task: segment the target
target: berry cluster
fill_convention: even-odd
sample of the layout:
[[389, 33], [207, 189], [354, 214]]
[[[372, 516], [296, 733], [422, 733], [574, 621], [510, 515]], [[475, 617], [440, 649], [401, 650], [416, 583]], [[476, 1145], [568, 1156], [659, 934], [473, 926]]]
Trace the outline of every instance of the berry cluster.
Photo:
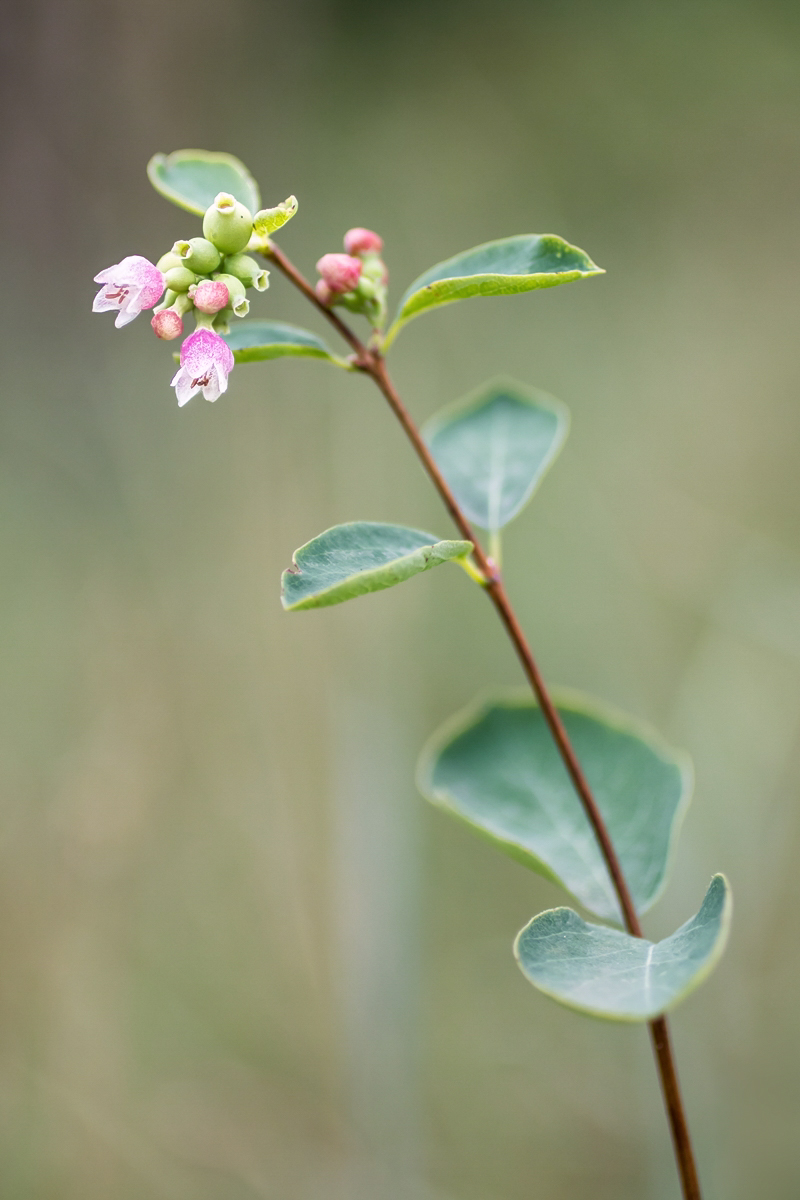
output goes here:
[[[229, 332], [231, 317], [245, 317], [249, 310], [247, 289], [267, 290], [268, 274], [246, 250], [268, 252], [270, 232], [292, 217], [298, 205], [293, 196], [275, 209], [263, 210], [255, 216], [231, 194], [220, 192], [203, 216], [203, 236], [178, 242], [154, 264], [140, 256], [130, 256], [94, 276], [102, 286], [94, 300], [93, 312], [116, 311], [116, 327], [127, 325], [142, 311], [154, 309], [150, 327], [160, 339], [173, 340], [183, 335], [185, 318], [193, 312], [196, 328], [181, 345], [179, 369], [172, 380], [180, 407], [200, 391], [207, 400], [215, 401], [226, 389], [235, 358], [223, 335]], [[353, 228], [344, 237], [345, 253], [325, 254], [316, 265], [320, 275], [315, 294], [327, 308], [338, 304], [365, 316], [377, 330], [385, 323], [388, 273], [381, 257], [383, 240], [371, 230]]]
[[94, 281], [103, 284], [93, 303], [93, 311], [117, 310], [116, 327], [125, 326], [144, 310], [154, 309], [151, 326], [158, 337], [170, 341], [183, 335], [185, 317], [193, 311], [197, 328], [181, 345], [179, 369], [172, 381], [180, 406], [201, 390], [206, 400], [215, 401], [227, 388], [227, 381], [234, 364], [233, 354], [221, 335], [228, 332], [231, 316], [244, 317], [249, 312], [248, 288], [264, 291], [268, 286], [268, 272], [245, 252], [254, 238], [252, 214], [229, 193], [219, 193], [203, 217], [203, 236], [179, 242], [154, 265], [141, 256], [131, 256], [98, 274]]

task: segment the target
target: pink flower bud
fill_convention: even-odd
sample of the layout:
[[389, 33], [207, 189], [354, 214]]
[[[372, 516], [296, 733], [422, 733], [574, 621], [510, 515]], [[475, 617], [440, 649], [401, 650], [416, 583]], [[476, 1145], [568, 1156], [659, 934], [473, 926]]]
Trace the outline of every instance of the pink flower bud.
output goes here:
[[343, 293], [351, 291], [357, 286], [361, 275], [362, 267], [360, 260], [349, 255], [338, 253], [331, 253], [323, 256], [316, 264], [317, 269], [323, 280], [334, 293]]
[[344, 239], [344, 246], [348, 255], [359, 255], [365, 253], [380, 253], [383, 247], [383, 241], [379, 235], [365, 228], [357, 227], [346, 232]]
[[315, 288], [315, 292], [318, 299], [322, 304], [328, 306], [331, 302], [334, 294], [329, 286], [323, 279], [319, 279], [316, 283]]
[[157, 336], [164, 340], [172, 340], [180, 336], [183, 331], [183, 321], [180, 315], [173, 309], [168, 308], [156, 313], [151, 320], [151, 326]]
[[230, 298], [229, 290], [224, 282], [216, 280], [206, 280], [199, 283], [190, 293], [190, 297], [198, 310], [207, 314], [214, 314], [222, 310], [228, 305]]

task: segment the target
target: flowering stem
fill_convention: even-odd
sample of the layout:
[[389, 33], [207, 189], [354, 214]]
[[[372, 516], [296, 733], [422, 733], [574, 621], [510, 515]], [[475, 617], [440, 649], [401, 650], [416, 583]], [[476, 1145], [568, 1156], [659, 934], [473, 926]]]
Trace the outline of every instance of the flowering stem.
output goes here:
[[[541, 709], [562, 760], [593, 829], [616, 893], [626, 929], [633, 937], [642, 937], [642, 931], [631, 895], [608, 831], [560, 716], [552, 700], [507, 594], [497, 563], [488, 557], [434, 460], [413, 419], [400, 398], [389, 376], [384, 359], [378, 350], [369, 349], [333, 311], [320, 301], [310, 284], [276, 245], [271, 243], [265, 254], [329, 321], [354, 351], [354, 365], [372, 378], [389, 404], [460, 533], [474, 545], [473, 556], [485, 588], [504, 626]], [[681, 1183], [684, 1200], [702, 1200], [698, 1176], [666, 1019], [662, 1015], [648, 1023]]]

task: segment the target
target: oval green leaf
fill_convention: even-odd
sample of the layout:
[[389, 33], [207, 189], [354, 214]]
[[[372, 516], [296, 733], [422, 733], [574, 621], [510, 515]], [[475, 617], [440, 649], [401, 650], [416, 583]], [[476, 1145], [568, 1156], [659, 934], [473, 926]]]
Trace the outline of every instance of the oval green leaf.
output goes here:
[[422, 432], [436, 462], [469, 520], [493, 533], [497, 532], [519, 513], [528, 501], [564, 443], [569, 427], [569, 412], [560, 402], [544, 393], [502, 378], [488, 383], [471, 395], [446, 408], [427, 423]]
[[585, 252], [555, 235], [538, 235], [528, 234], [497, 240], [481, 245], [434, 266], [414, 281], [401, 300], [396, 318], [386, 337], [385, 344], [386, 349], [409, 320], [432, 307], [476, 296], [509, 295], [552, 286], [604, 273]]
[[232, 325], [229, 333], [224, 335], [224, 339], [233, 352], [236, 363], [263, 361], [285, 356], [308, 357], [323, 359], [349, 370], [347, 361], [333, 354], [322, 339], [308, 331], [279, 321], [243, 319]]
[[180, 150], [167, 155], [160, 153], [153, 155], [147, 167], [147, 174], [155, 190], [180, 207], [202, 217], [219, 192], [230, 192], [254, 214], [260, 207], [261, 201], [258, 186], [248, 170], [240, 160], [228, 153], [199, 150]]
[[390, 587], [435, 566], [464, 557], [472, 551], [473, 545], [468, 541], [437, 541], [433, 535], [415, 529], [374, 522], [353, 522], [332, 527], [297, 550], [293, 556], [293, 565], [282, 574], [282, 604], [289, 611], [330, 606], [358, 596]]
[[732, 907], [730, 890], [724, 875], [714, 875], [699, 912], [665, 940], [655, 943], [606, 927], [589, 924], [570, 908], [559, 908], [540, 913], [518, 934], [513, 950], [523, 974], [538, 989], [565, 1006], [605, 1019], [633, 1022], [651, 1020], [677, 1005], [707, 977], [724, 951], [729, 932]]
[[[541, 711], [530, 696], [512, 695], [474, 705], [452, 719], [434, 737], [423, 752], [418, 770], [418, 785], [424, 796], [464, 821], [522, 864], [562, 884], [580, 904], [596, 915], [622, 923], [617, 899], [591, 826], [556, 749]], [[563, 692], [557, 697], [558, 709], [606, 823], [638, 912], [647, 911], [664, 887], [677, 830], [691, 796], [692, 774], [688, 760], [668, 747], [652, 730], [578, 693]]]

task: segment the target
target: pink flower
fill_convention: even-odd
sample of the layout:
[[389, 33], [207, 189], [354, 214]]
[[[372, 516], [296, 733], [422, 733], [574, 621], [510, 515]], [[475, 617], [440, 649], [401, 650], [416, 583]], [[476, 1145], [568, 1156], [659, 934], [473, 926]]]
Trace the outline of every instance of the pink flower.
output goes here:
[[365, 253], [380, 253], [383, 247], [383, 240], [379, 235], [365, 228], [357, 227], [346, 232], [344, 239], [344, 246], [348, 255], [359, 255]]
[[183, 321], [180, 315], [173, 309], [169, 308], [156, 313], [151, 320], [151, 326], [158, 337], [164, 340], [173, 340], [181, 335], [183, 331]]
[[333, 296], [333, 292], [324, 279], [319, 279], [315, 285], [315, 293], [319, 301], [326, 306], [330, 305]]
[[185, 405], [200, 390], [206, 399], [213, 402], [227, 389], [228, 375], [235, 365], [232, 352], [222, 337], [208, 329], [199, 328], [185, 340], [180, 350], [180, 368], [170, 383], [176, 390], [179, 406]]
[[362, 265], [360, 260], [347, 254], [335, 253], [325, 254], [317, 263], [316, 267], [320, 275], [332, 292], [343, 293], [353, 290], [357, 285], [361, 275]]
[[229, 289], [223, 281], [205, 280], [189, 290], [189, 295], [198, 311], [208, 314], [214, 314], [222, 310], [228, 305], [230, 298]]
[[95, 276], [95, 281], [104, 285], [96, 296], [93, 305], [94, 313], [118, 309], [115, 326], [119, 328], [131, 322], [141, 311], [152, 308], [159, 300], [165, 289], [165, 280], [158, 268], [141, 256], [130, 256]]

